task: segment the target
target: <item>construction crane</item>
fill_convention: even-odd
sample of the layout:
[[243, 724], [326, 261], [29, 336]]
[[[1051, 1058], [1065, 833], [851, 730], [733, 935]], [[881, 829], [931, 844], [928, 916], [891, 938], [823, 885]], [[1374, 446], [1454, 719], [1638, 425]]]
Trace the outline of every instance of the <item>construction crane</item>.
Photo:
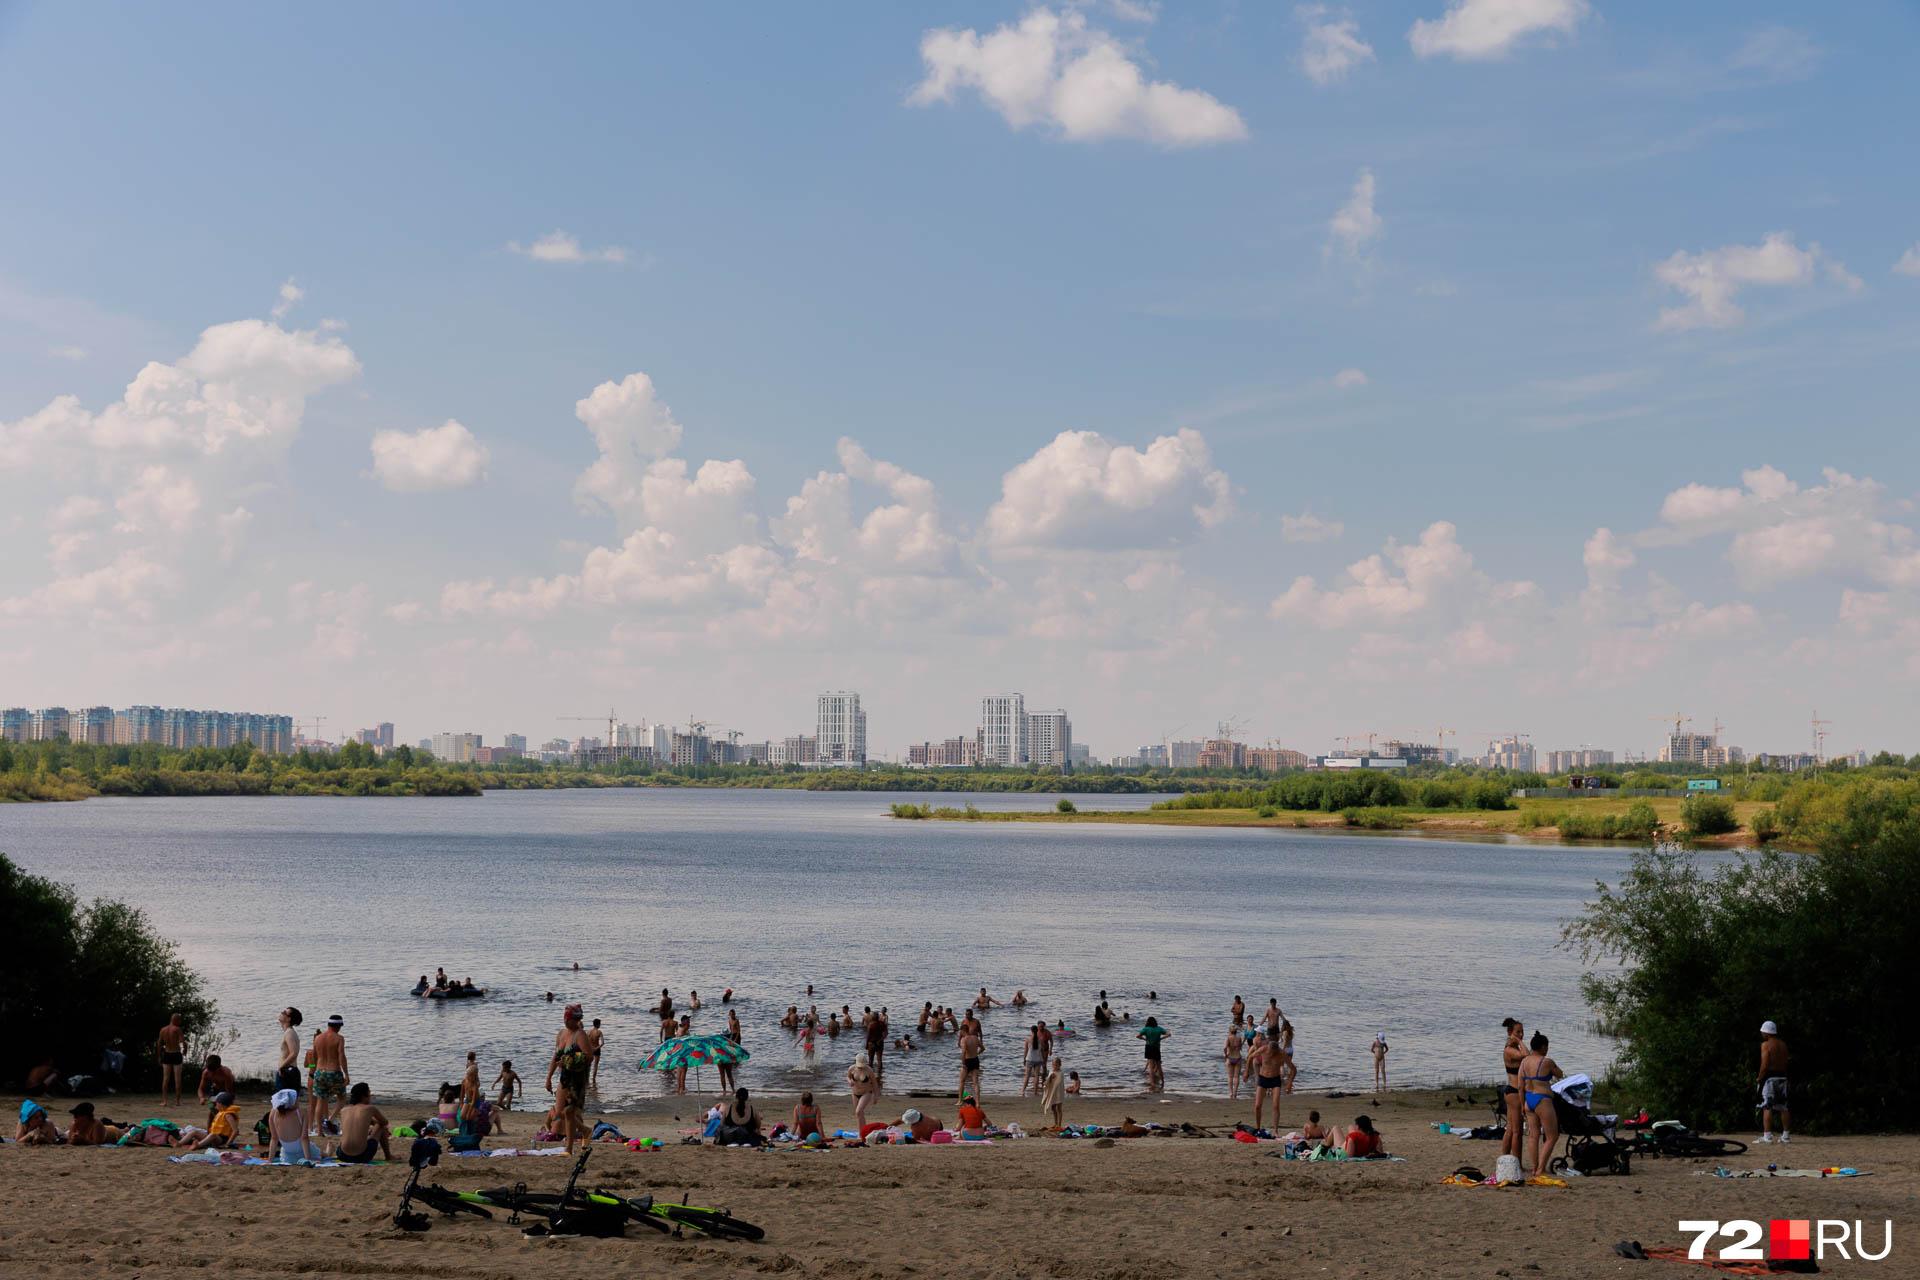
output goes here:
[[305, 731], [309, 726], [314, 731], [310, 739], [317, 741], [320, 728], [327, 717], [323, 716], [315, 716], [305, 720], [296, 720], [294, 727], [303, 739], [309, 738]]
[[1833, 722], [1819, 718], [1816, 710], [1810, 720], [1814, 759], [1816, 764], [1824, 763], [1824, 742], [1827, 735], [1826, 728]]
[[[604, 745], [610, 748], [616, 746], [616, 730], [618, 719], [616, 712], [610, 708], [604, 719], [607, 726], [607, 737]], [[590, 716], [561, 716], [555, 718], [564, 721], [589, 721], [597, 723], [603, 718], [597, 715]]]
[[1657, 715], [1648, 718], [1657, 722], [1666, 723], [1670, 722], [1673, 726], [1672, 733], [1676, 736], [1681, 734], [1685, 725], [1691, 723], [1692, 718], [1682, 713], [1674, 713], [1670, 715]]
[[1243, 716], [1233, 716], [1217, 723], [1217, 735], [1221, 740], [1234, 741], [1237, 734], [1245, 728], [1247, 721]]

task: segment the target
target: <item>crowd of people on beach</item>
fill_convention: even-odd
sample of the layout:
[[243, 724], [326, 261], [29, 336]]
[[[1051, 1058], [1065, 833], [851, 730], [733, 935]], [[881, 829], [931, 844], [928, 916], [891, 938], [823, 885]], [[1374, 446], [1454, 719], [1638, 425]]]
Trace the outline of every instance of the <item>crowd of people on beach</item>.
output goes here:
[[[898, 1033], [888, 1006], [828, 1009], [823, 1020], [810, 983], [804, 1013], [799, 1002], [788, 1005], [777, 1025], [794, 1039], [804, 1069], [816, 1069], [822, 1042], [856, 1041], [843, 1075], [852, 1109], [850, 1134], [943, 1132], [942, 1122], [910, 1108], [896, 1121], [875, 1121], [870, 1114], [884, 1092], [887, 1055], [920, 1053], [947, 1036], [954, 1042], [957, 1134], [995, 1132], [984, 1115], [986, 1016], [996, 1009], [1024, 1010], [1033, 1003], [1022, 988], [1003, 1003], [983, 987], [959, 1009], [928, 1000]], [[375, 1103], [370, 1085], [351, 1076], [343, 1015], [333, 1013], [309, 1040], [302, 1039], [303, 1013], [290, 1005], [277, 1015], [281, 1032], [268, 1111], [253, 1128], [270, 1160], [362, 1163], [388, 1157], [395, 1127]], [[1251, 1134], [1278, 1133], [1284, 1096], [1293, 1094], [1298, 1073], [1295, 1027], [1273, 996], [1256, 1012], [1237, 994], [1225, 1014], [1228, 1027], [1220, 1049], [1228, 1100], [1252, 1093]], [[1543, 1171], [1562, 1133], [1553, 1088], [1566, 1074], [1551, 1056], [1549, 1038], [1511, 1017], [1504, 1020], [1501, 1154]], [[582, 1003], [565, 1003], [542, 1081], [551, 1102], [534, 1136], [573, 1149], [612, 1128], [586, 1119], [607, 1043], [601, 1018], [587, 1019]], [[739, 1052], [711, 1053], [721, 1099], [709, 1115], [705, 1136], [727, 1145], [760, 1145], [773, 1133], [816, 1143], [830, 1130], [815, 1091], [804, 1089], [788, 1116], [769, 1127], [736, 1077], [736, 1061], [744, 1058], [745, 1036], [731, 987], [719, 999], [725, 1022], [715, 1038]], [[483, 1137], [505, 1133], [507, 1115], [524, 1100], [525, 1087], [511, 1060], [503, 1060], [485, 1089], [477, 1051], [469, 1051], [458, 1081], [439, 1088], [436, 1112], [410, 1127], [476, 1146]], [[1018, 1097], [1038, 1100], [1043, 1130], [1064, 1131], [1069, 1100], [1087, 1088], [1065, 1056], [1078, 1031], [1063, 1019], [1021, 1018]], [[207, 1117], [165, 1135], [168, 1145], [195, 1152], [237, 1145], [243, 1140], [235, 1074], [214, 1052], [199, 1067], [196, 1096]], [[15, 1140], [27, 1145], [114, 1143], [131, 1128], [97, 1116], [93, 1102], [77, 1103], [63, 1132], [39, 1102], [23, 1104]], [[1116, 1009], [1103, 989], [1089, 1017], [1095, 1031], [1134, 1030], [1147, 1091], [1165, 1090], [1164, 1045], [1174, 1034], [1157, 1016]], [[1764, 1143], [1788, 1138], [1786, 1044], [1770, 1021], [1764, 1025], [1759, 1078]], [[1353, 1158], [1385, 1154], [1381, 1136], [1365, 1114], [1348, 1126], [1323, 1125], [1316, 1110], [1296, 1136]], [[652, 1011], [662, 1051], [689, 1039], [706, 1002], [692, 990], [680, 1001], [665, 987]], [[181, 1104], [187, 1031], [176, 1014], [155, 1036], [162, 1100]], [[1383, 1031], [1366, 1046], [1375, 1093], [1387, 1091], [1389, 1043]], [[666, 1067], [675, 1095], [687, 1094], [688, 1055]], [[428, 989], [459, 990], [442, 969]]]

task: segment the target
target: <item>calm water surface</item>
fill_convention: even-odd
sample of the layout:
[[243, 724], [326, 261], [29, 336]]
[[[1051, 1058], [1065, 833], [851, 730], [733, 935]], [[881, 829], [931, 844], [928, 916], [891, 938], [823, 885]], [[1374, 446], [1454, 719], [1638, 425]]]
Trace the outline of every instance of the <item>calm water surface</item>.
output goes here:
[[[1611, 1048], [1586, 1028], [1577, 957], [1556, 946], [1560, 927], [1601, 880], [1618, 881], [1626, 850], [1309, 832], [893, 821], [886, 809], [896, 798], [962, 804], [968, 796], [641, 789], [490, 794], [481, 799], [145, 799], [0, 806], [0, 849], [32, 871], [140, 905], [207, 978], [236, 1039], [228, 1060], [264, 1072], [279, 1039], [273, 1015], [289, 1002], [306, 1012], [309, 1032], [330, 1013], [343, 1013], [353, 1074], [388, 1096], [422, 1097], [478, 1050], [487, 1078], [511, 1057], [537, 1100], [561, 1001], [580, 1000], [609, 1032], [600, 1092], [608, 1104], [662, 1092], [660, 1077], [636, 1068], [658, 1035], [647, 1009], [663, 986], [710, 1001], [694, 1030], [723, 1030], [718, 995], [731, 985], [752, 1055], [741, 1082], [760, 1090], [838, 1089], [857, 1043], [823, 1037], [812, 1071], [776, 1019], [814, 983], [822, 1020], [830, 1009], [886, 1005], [898, 1033], [928, 999], [960, 1009], [982, 984], [1002, 1000], [1024, 987], [1037, 1016], [1078, 1028], [1064, 1055], [1090, 1086], [1141, 1086], [1141, 1047], [1130, 1028], [1094, 1032], [1088, 1016], [1100, 990], [1137, 1020], [1152, 1013], [1173, 1031], [1164, 1053], [1170, 1089], [1217, 1092], [1225, 1083], [1219, 1054], [1234, 994], [1261, 1008], [1272, 994], [1296, 1025], [1300, 1088], [1356, 1086], [1371, 1080], [1367, 1044], [1384, 1030], [1394, 1082], [1492, 1076], [1507, 1013], [1547, 1031], [1568, 1070], [1599, 1070]], [[889, 1060], [889, 1090], [950, 1086], [958, 1064], [951, 1035]], [[988, 1090], [1016, 1090], [1023, 1018], [1010, 1008], [986, 1015]], [[437, 965], [491, 989], [487, 1000], [452, 1004], [413, 999], [407, 988]], [[970, 796], [982, 808], [1043, 808], [1050, 796]], [[1089, 797], [1081, 807], [1142, 807], [1149, 797]]]

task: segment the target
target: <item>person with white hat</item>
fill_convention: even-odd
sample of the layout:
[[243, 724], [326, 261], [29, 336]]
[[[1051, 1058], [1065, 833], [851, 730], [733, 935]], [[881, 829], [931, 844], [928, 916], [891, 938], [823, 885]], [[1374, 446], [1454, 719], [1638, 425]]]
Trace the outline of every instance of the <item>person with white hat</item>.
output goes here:
[[1791, 1058], [1786, 1043], [1780, 1036], [1775, 1022], [1767, 1019], [1760, 1026], [1762, 1041], [1758, 1079], [1760, 1098], [1759, 1105], [1763, 1130], [1758, 1140], [1762, 1143], [1773, 1143], [1772, 1120], [1777, 1113], [1780, 1121], [1779, 1143], [1790, 1143], [1790, 1115], [1788, 1107], [1788, 1074]]
[[317, 1147], [307, 1140], [305, 1123], [299, 1108], [299, 1094], [294, 1089], [280, 1089], [271, 1096], [271, 1107], [267, 1119], [270, 1139], [268, 1159], [279, 1164], [296, 1164], [305, 1161], [318, 1161], [321, 1157]]

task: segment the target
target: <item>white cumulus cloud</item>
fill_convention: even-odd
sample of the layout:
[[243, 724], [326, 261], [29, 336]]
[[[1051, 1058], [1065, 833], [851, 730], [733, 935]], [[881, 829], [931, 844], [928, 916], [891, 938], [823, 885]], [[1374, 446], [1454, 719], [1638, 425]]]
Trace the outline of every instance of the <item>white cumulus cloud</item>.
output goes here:
[[1339, 538], [1344, 532], [1344, 523], [1325, 519], [1308, 512], [1297, 515], [1281, 515], [1282, 541], [1290, 543], [1315, 543]]
[[1383, 554], [1372, 555], [1347, 567], [1348, 583], [1323, 591], [1312, 576], [1299, 576], [1268, 609], [1274, 618], [1301, 618], [1326, 628], [1368, 623], [1397, 623], [1424, 611], [1449, 586], [1467, 581], [1474, 572], [1472, 558], [1458, 542], [1455, 525], [1441, 520], [1428, 526], [1416, 543], [1405, 544], [1389, 540]]
[[1070, 141], [1141, 140], [1172, 148], [1242, 140], [1249, 134], [1241, 114], [1205, 92], [1147, 78], [1119, 40], [1088, 24], [1082, 12], [1036, 8], [1014, 25], [1005, 24], [984, 35], [972, 29], [943, 28], [926, 31], [919, 47], [926, 74], [907, 100], [912, 106], [953, 101], [962, 89], [974, 91], [1015, 129], [1041, 126]]
[[1356, 259], [1384, 232], [1384, 219], [1375, 211], [1376, 180], [1370, 168], [1362, 168], [1347, 199], [1329, 221], [1328, 253], [1338, 249], [1349, 258]]
[[1417, 20], [1409, 30], [1409, 43], [1418, 57], [1448, 56], [1460, 60], [1491, 60], [1505, 57], [1531, 35], [1569, 35], [1590, 12], [1586, 0], [1454, 0], [1440, 18]]
[[1225, 473], [1213, 467], [1205, 439], [1197, 430], [1183, 429], [1174, 435], [1159, 437], [1143, 450], [1115, 443], [1092, 431], [1066, 431], [1004, 475], [1001, 497], [987, 513], [984, 529], [987, 542], [1000, 549], [1066, 548], [1084, 550], [1144, 549], [1161, 546], [1222, 522], [1233, 512], [1231, 485]]
[[1895, 274], [1920, 279], [1920, 242], [1916, 242], [1913, 246], [1908, 247], [1894, 265], [1892, 269]]
[[601, 263], [625, 264], [631, 256], [629, 249], [619, 246], [605, 246], [598, 248], [585, 248], [576, 236], [563, 230], [556, 229], [543, 235], [526, 245], [510, 241], [507, 246], [509, 251], [539, 262], [565, 264]]
[[1829, 278], [1852, 290], [1862, 287], [1860, 281], [1813, 242], [1803, 249], [1795, 244], [1791, 232], [1770, 232], [1759, 245], [1735, 245], [1694, 253], [1679, 251], [1654, 267], [1655, 279], [1687, 297], [1685, 304], [1661, 309], [1655, 327], [1664, 331], [1732, 327], [1741, 323], [1746, 315], [1735, 299], [1746, 287], [1794, 287], [1812, 284], [1818, 267], [1824, 266]]
[[1309, 5], [1296, 8], [1295, 15], [1305, 28], [1299, 59], [1303, 72], [1316, 84], [1325, 85], [1342, 80], [1358, 65], [1376, 60], [1374, 49], [1360, 35], [1357, 21], [1346, 11], [1336, 11], [1325, 5]]
[[305, 298], [305, 291], [290, 277], [279, 286], [276, 303], [270, 312], [275, 319], [282, 319]]
[[421, 492], [459, 489], [482, 480], [490, 454], [466, 426], [451, 418], [441, 425], [412, 432], [392, 430], [378, 432], [371, 441], [374, 474], [387, 489], [397, 492]]
[[1369, 380], [1368, 375], [1362, 369], [1350, 367], [1341, 370], [1334, 375], [1333, 383], [1336, 388], [1349, 389], [1367, 386]]

